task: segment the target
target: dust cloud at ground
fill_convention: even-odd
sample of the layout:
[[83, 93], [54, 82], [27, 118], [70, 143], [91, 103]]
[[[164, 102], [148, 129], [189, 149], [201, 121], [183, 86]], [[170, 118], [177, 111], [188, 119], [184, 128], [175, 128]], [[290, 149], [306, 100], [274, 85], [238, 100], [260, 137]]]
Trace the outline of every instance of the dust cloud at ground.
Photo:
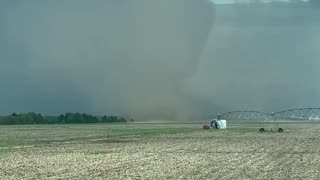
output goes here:
[[318, 106], [320, 87], [317, 82], [319, 62], [319, 53], [318, 49], [320, 41], [318, 20], [319, 14], [318, 8], [311, 3], [276, 3], [214, 4], [206, 0], [108, 0], [70, 0], [66, 1], [32, 0], [28, 1], [16, 0], [6, 0], [1, 2], [0, 34], [1, 63], [0, 80], [4, 86], [0, 90], [0, 113], [35, 111], [45, 113], [60, 113], [70, 111], [76, 111], [100, 114], [118, 114], [125, 115], [138, 119], [166, 119], [175, 120], [200, 119], [220, 112], [236, 110], [259, 110], [268, 112], [298, 107]]

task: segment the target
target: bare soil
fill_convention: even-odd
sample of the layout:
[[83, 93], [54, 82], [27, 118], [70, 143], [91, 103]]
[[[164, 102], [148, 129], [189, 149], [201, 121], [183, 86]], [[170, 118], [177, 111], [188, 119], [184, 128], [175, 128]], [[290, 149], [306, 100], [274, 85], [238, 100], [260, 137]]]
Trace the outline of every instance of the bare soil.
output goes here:
[[[125, 126], [91, 126], [87, 127], [81, 126], [67, 128], [63, 126], [53, 128], [49, 126], [37, 127], [41, 130], [21, 131], [24, 126], [14, 127], [1, 127], [0, 130], [7, 133], [0, 134], [0, 140], [14, 138], [18, 139], [38, 137], [37, 143], [26, 143], [3, 146], [0, 150], [0, 179], [134, 179], [320, 179], [320, 124], [300, 124], [282, 124], [285, 131], [283, 133], [271, 132], [260, 133], [259, 128], [253, 127], [249, 129], [247, 125], [235, 126], [230, 126], [230, 129], [222, 131], [214, 130], [202, 130], [202, 125], [131, 125], [130, 128]], [[121, 130], [125, 129], [142, 132], [155, 128], [161, 133], [154, 135], [141, 135], [136, 133], [116, 136], [110, 136], [110, 133], [118, 133], [117, 129]], [[171, 128], [178, 129], [189, 128], [190, 132], [167, 131]], [[98, 134], [104, 131], [108, 131], [108, 135], [91, 137], [95, 131]], [[61, 132], [56, 137], [53, 132]], [[45, 139], [47, 143], [41, 143]], [[53, 131], [48, 134], [48, 130]]]

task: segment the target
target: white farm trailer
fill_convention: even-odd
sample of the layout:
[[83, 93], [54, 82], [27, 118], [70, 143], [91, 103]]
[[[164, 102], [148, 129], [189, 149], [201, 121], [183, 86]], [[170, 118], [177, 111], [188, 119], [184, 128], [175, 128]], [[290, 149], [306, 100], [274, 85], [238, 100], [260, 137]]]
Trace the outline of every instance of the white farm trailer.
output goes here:
[[226, 120], [221, 120], [215, 119], [211, 121], [210, 128], [219, 129], [227, 129], [227, 124]]

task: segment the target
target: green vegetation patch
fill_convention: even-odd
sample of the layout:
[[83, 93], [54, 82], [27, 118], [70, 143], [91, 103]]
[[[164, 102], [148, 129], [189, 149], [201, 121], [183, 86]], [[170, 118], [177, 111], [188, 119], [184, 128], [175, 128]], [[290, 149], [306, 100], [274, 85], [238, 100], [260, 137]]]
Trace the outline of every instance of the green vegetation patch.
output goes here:
[[[103, 125], [105, 124], [95, 125], [90, 124], [86, 125], [36, 125], [14, 126], [16, 125], [8, 126], [0, 126], [0, 151], [11, 149], [11, 150], [42, 146], [49, 146], [53, 144], [56, 145], [68, 143], [95, 142], [120, 142], [126, 139], [133, 138], [149, 138], [166, 134], [172, 134], [192, 132], [202, 130], [197, 127], [182, 127], [154, 125], [142, 125], [138, 124], [134, 125]], [[100, 139], [104, 139], [104, 141], [97, 141]]]

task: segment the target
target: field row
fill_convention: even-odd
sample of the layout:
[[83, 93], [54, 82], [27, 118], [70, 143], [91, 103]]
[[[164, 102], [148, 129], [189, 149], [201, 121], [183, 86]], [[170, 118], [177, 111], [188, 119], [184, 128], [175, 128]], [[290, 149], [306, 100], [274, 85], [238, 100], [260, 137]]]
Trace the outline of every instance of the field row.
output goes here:
[[[320, 159], [319, 145], [320, 141], [320, 125], [291, 125], [286, 127], [284, 133], [259, 133], [256, 127], [252, 128], [247, 126], [237, 127], [224, 131], [204, 131], [194, 125], [182, 126], [180, 134], [174, 126], [175, 131], [169, 131], [170, 126], [157, 127], [164, 132], [150, 136], [123, 136], [119, 138], [99, 137], [73, 141], [69, 143], [63, 142], [37, 146], [0, 153], [0, 179], [44, 179], [48, 178], [53, 179], [273, 179], [319, 179]], [[140, 131], [154, 129], [146, 125], [142, 130], [138, 127], [132, 128]], [[104, 127], [105, 131], [111, 127]], [[117, 126], [110, 129], [116, 130]], [[184, 132], [184, 128], [190, 129]]]

